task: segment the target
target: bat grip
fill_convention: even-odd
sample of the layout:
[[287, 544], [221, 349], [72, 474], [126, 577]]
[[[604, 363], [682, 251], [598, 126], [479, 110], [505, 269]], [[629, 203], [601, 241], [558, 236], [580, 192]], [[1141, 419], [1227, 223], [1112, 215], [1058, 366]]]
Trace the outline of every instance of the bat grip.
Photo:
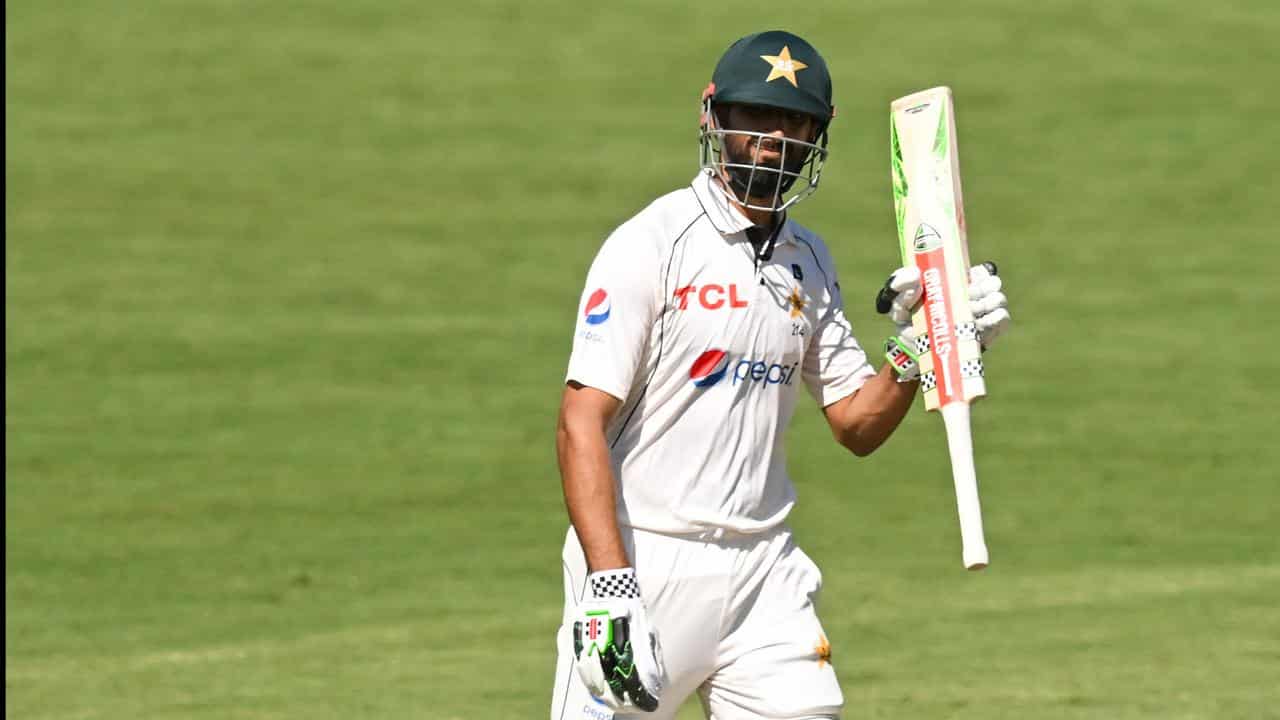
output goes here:
[[962, 559], [967, 570], [979, 570], [987, 566], [989, 559], [984, 535], [972, 445], [969, 404], [962, 402], [953, 402], [941, 407], [947, 437], [956, 494], [962, 542]]

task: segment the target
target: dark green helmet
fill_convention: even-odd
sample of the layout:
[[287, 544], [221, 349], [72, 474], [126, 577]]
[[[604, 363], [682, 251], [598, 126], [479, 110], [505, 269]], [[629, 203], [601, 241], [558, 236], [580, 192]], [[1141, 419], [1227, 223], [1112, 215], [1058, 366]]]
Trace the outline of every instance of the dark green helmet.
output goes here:
[[[745, 36], [732, 44], [719, 61], [703, 97], [703, 110], [700, 122], [700, 166], [718, 180], [737, 203], [749, 208], [780, 212], [812, 194], [817, 188], [827, 155], [828, 127], [834, 116], [831, 79], [825, 61], [808, 42], [790, 32], [775, 30]], [[776, 137], [763, 133], [725, 126], [721, 111], [730, 104], [762, 106], [811, 115], [816, 121], [815, 136], [807, 138]], [[782, 144], [781, 159], [767, 162], [759, 159], [761, 145], [766, 142]], [[734, 141], [739, 147], [733, 151], [726, 139]]]
[[711, 98], [713, 103], [738, 103], [769, 106], [806, 113], [817, 118], [823, 128], [829, 123], [833, 114], [831, 78], [824, 59], [807, 41], [789, 32], [775, 30], [749, 35], [733, 43], [718, 62], [713, 75], [714, 92]]

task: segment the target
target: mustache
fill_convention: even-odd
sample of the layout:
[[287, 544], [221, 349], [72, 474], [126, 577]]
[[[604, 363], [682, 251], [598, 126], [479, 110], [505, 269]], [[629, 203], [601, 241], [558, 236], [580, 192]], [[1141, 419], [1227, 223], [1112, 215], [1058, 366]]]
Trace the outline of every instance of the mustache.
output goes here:
[[[756, 165], [766, 168], [781, 168], [783, 164], [784, 150], [784, 142], [774, 139], [763, 139], [758, 142], [752, 142], [747, 146], [745, 154], [754, 161]], [[797, 153], [791, 152], [785, 152], [788, 161], [792, 160]]]

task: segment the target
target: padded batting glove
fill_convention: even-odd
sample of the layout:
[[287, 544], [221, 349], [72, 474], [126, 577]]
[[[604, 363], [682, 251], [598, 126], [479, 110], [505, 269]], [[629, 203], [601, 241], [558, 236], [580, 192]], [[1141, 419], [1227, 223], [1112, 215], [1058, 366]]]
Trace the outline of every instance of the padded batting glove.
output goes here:
[[572, 626], [577, 670], [588, 691], [614, 711], [636, 711], [652, 712], [657, 709], [666, 678], [657, 634], [648, 621], [646, 609], [640, 596], [633, 567], [592, 573], [589, 578], [593, 597], [582, 602], [577, 609], [579, 617]]
[[1011, 322], [1011, 316], [1007, 308], [1007, 299], [1002, 290], [1002, 280], [997, 275], [997, 266], [992, 262], [985, 262], [971, 268], [969, 289], [970, 305], [979, 336], [979, 340], [983, 350], [988, 349], [997, 338], [1007, 330]]
[[[918, 356], [927, 349], [927, 338], [920, 338], [912, 325], [911, 317], [923, 298], [919, 269], [914, 267], [904, 267], [893, 272], [876, 296], [876, 312], [888, 315], [898, 330], [885, 341], [885, 357], [898, 374], [898, 382], [908, 382], [919, 378]], [[979, 341], [984, 351], [1008, 328], [1011, 319], [995, 262], [985, 262], [971, 268], [969, 272], [969, 289], [970, 307], [979, 336]]]
[[898, 382], [911, 382], [919, 379], [918, 356], [922, 350], [912, 323], [912, 314], [922, 299], [922, 291], [920, 271], [917, 267], [905, 266], [893, 272], [878, 293], [876, 299], [876, 309], [878, 313], [887, 315], [895, 325], [897, 331], [886, 340], [884, 350], [886, 359], [896, 372]]

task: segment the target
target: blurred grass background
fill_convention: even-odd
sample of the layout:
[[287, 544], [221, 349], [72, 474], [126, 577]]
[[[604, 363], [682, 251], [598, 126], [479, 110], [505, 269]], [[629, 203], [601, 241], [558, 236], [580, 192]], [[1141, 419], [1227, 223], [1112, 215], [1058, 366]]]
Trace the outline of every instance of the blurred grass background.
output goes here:
[[695, 172], [697, 98], [723, 48], [744, 33], [781, 26], [811, 39], [831, 64], [839, 109], [822, 189], [795, 217], [824, 234], [839, 263], [855, 329], [869, 346], [885, 331], [869, 300], [896, 260], [887, 160], [887, 102], [938, 83], [956, 90], [966, 205], [975, 257], [1000, 261], [1016, 328], [987, 359], [992, 394], [974, 418], [993, 568], [980, 576], [961, 572], [944, 440], [938, 419], [916, 411], [884, 450], [860, 462], [832, 444], [818, 412], [801, 410], [790, 436], [798, 540], [826, 571], [822, 610], [852, 718], [1278, 718], [1280, 556], [1274, 404], [1280, 389], [1268, 311], [1280, 304], [1276, 210], [1280, 102], [1266, 79], [1280, 64], [1280, 9], [1272, 1], [813, 2], [790, 6], [636, 3], [188, 1], [6, 4], [6, 307], [6, 717], [21, 718], [545, 717], [552, 680], [564, 520], [551, 432], [584, 271], [604, 235], [655, 196], [686, 183]]

